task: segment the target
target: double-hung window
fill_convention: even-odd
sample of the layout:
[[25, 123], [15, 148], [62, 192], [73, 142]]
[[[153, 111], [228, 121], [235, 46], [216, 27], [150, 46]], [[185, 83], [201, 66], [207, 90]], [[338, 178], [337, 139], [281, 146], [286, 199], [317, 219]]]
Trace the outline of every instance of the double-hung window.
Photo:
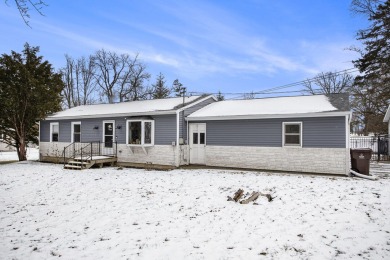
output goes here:
[[57, 122], [53, 123], [50, 123], [50, 142], [58, 142], [59, 140], [59, 123]]
[[302, 147], [302, 122], [283, 122], [283, 146]]
[[152, 120], [127, 120], [126, 138], [126, 142], [129, 146], [130, 145], [151, 146], [154, 145], [154, 121]]
[[72, 133], [71, 138], [72, 139], [71, 142], [81, 142], [81, 122], [72, 122], [71, 124], [72, 130], [71, 128]]

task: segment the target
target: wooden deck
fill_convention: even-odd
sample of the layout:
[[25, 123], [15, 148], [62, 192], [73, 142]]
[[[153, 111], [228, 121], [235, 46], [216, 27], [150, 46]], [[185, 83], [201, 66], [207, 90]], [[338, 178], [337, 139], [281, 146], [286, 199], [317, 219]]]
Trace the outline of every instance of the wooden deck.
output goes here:
[[77, 157], [68, 161], [64, 166], [64, 169], [70, 169], [77, 170], [88, 169], [96, 165], [100, 167], [101, 168], [106, 164], [114, 165], [117, 161], [117, 157], [103, 156], [94, 156], [91, 158], [86, 157], [80, 158], [82, 157]]

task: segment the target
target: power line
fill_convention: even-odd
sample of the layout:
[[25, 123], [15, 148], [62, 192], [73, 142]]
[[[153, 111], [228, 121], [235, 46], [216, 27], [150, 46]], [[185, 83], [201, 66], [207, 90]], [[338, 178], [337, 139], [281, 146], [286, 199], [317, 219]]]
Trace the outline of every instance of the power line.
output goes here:
[[[255, 92], [255, 94], [259, 94], [264, 93], [270, 91], [282, 89], [292, 87], [301, 85], [307, 82], [311, 82], [310, 83], [320, 78], [320, 76], [316, 76], [316, 77], [309, 79], [304, 80], [288, 84], [277, 87], [272, 88], [264, 90], [259, 92]], [[348, 74], [351, 73], [359, 71], [357, 70], [359, 69], [352, 68], [348, 69], [331, 73], [330, 72], [327, 78], [334, 76], [338, 76], [344, 73], [348, 73], [346, 72], [349, 71]]]
[[[193, 91], [187, 93], [194, 94], [211, 94], [216, 95], [220, 94], [227, 95], [248, 95], [269, 94], [289, 93], [300, 92], [304, 92], [305, 90], [292, 91], [276, 92], [274, 91], [292, 87], [299, 86], [305, 83], [310, 83], [320, 78], [320, 76], [316, 76], [316, 77], [309, 79], [304, 80], [275, 87], [274, 87], [260, 91], [254, 92], [221, 92], [215, 93], [203, 92], [199, 92]], [[354, 68], [349, 68], [351, 69], [347, 69], [331, 73], [329, 73], [328, 78], [333, 76], [337, 76], [346, 73], [350, 74], [359, 71], [358, 69]], [[315, 89], [315, 91], [319, 91], [321, 89]]]

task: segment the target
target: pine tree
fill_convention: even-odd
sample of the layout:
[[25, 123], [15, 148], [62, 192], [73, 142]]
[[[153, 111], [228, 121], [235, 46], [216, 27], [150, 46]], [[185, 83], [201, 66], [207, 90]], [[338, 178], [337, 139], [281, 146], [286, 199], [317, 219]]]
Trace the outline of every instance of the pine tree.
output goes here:
[[226, 99], [225, 98], [222, 94], [221, 91], [218, 91], [218, 93], [216, 97], [218, 101], [222, 101]]
[[367, 29], [359, 31], [357, 39], [361, 41], [364, 46], [364, 50], [358, 50], [362, 57], [353, 62], [363, 75], [356, 77], [354, 87], [351, 94], [360, 107], [360, 111], [356, 111], [362, 119], [361, 122], [363, 125], [365, 133], [372, 132], [378, 133], [385, 131], [386, 127], [382, 121], [386, 111], [390, 97], [390, 0], [388, 0], [377, 6], [376, 10], [368, 13], [371, 24]]
[[156, 79], [156, 83], [154, 84], [152, 84], [153, 91], [152, 95], [153, 99], [160, 99], [167, 98], [170, 94], [170, 89], [165, 86], [165, 82], [166, 83], [164, 75], [160, 72]]
[[26, 150], [28, 142], [38, 143], [38, 121], [45, 118], [49, 114], [61, 110], [61, 92], [64, 84], [61, 79], [61, 75], [54, 72], [52, 66], [48, 61], [44, 61], [42, 56], [38, 56], [39, 47], [31, 47], [26, 43], [21, 54], [12, 50], [11, 55], [3, 54], [0, 58], [0, 131], [7, 136], [6, 142], [10, 145], [16, 147], [20, 161], [26, 160]]
[[176, 97], [182, 97], [185, 93], [186, 88], [184, 87], [182, 83], [181, 84], [177, 78], [176, 80], [174, 80], [172, 87], [172, 92], [174, 92]]

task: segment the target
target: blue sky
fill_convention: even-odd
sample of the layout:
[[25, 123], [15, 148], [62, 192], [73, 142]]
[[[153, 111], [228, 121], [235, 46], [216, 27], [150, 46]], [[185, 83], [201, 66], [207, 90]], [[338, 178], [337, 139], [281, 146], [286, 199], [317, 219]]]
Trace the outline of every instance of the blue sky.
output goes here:
[[[263, 0], [177, 1], [173, 0], [159, 1], [127, 1], [123, 0], [103, 1], [85, 0], [81, 1], [59, 0], [46, 0], [49, 6], [43, 9], [45, 16], [41, 16], [32, 11], [30, 21], [31, 29], [25, 25], [12, 1], [8, 5], [0, 3], [0, 53], [8, 53], [12, 50], [21, 51], [25, 42], [33, 46], [40, 46], [42, 55], [58, 69], [65, 65], [65, 53], [75, 58], [89, 55], [102, 48], [120, 53], [139, 54], [140, 59], [147, 64], [148, 70], [152, 75], [150, 83], [153, 83], [158, 73], [163, 72], [169, 85], [177, 78], [191, 91], [229, 93], [259, 91], [311, 78], [320, 72], [335, 71], [352, 68], [352, 60], [358, 58], [357, 54], [345, 49], [352, 45], [360, 45], [355, 39], [356, 31], [367, 26], [367, 22], [363, 17], [353, 16], [349, 10], [350, 0], [290, 0], [268, 1]], [[296, 87], [285, 90], [296, 90], [302, 88]]]

